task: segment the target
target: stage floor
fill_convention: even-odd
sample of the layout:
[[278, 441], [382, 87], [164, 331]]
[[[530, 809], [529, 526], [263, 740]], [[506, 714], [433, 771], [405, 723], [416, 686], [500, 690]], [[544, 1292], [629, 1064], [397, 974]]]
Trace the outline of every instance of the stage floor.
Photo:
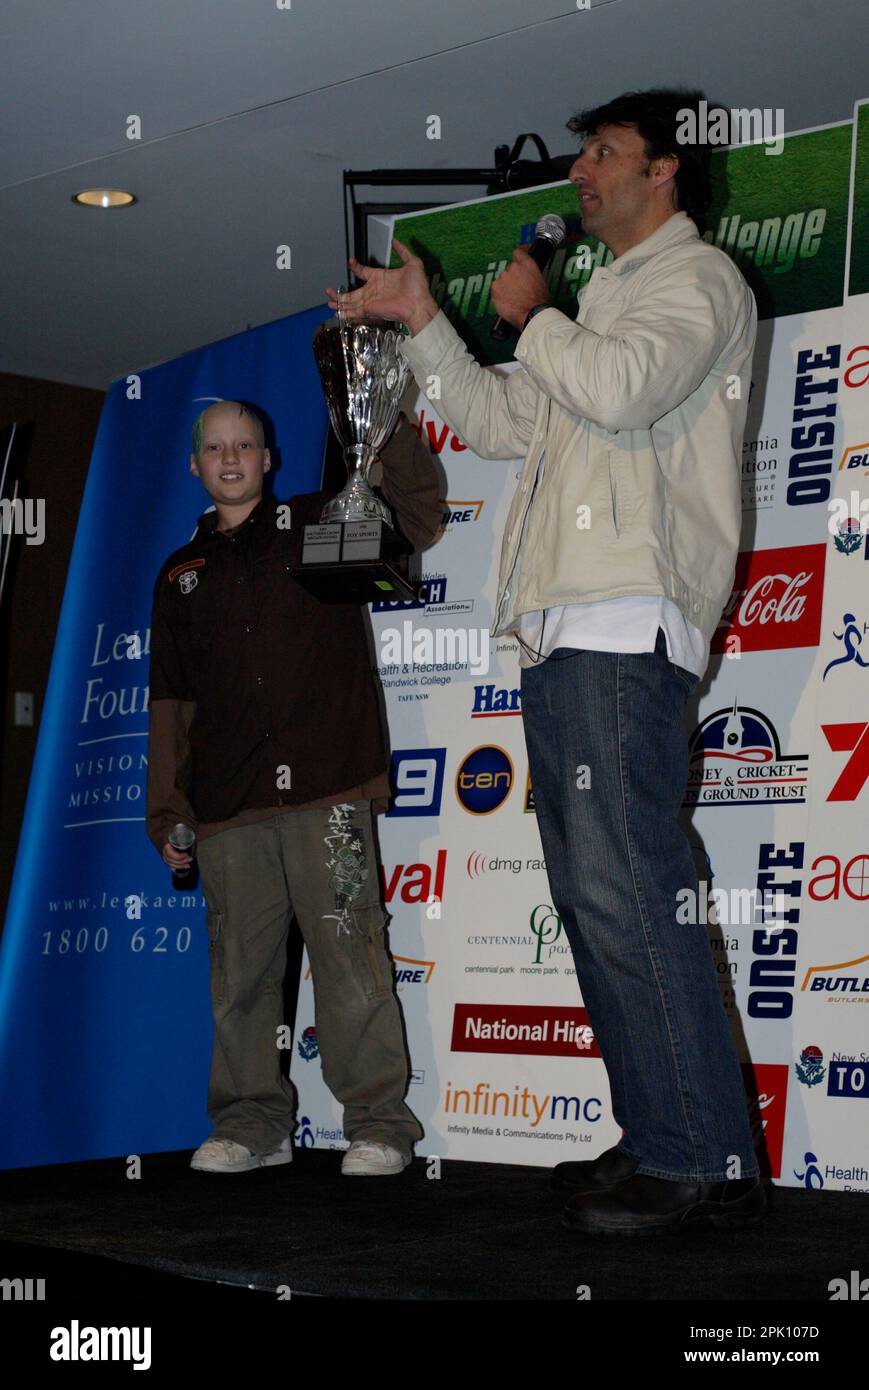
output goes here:
[[[747, 1231], [638, 1238], [583, 1237], [562, 1227], [546, 1169], [442, 1161], [440, 1179], [428, 1178], [425, 1158], [399, 1176], [375, 1179], [341, 1178], [339, 1152], [296, 1150], [292, 1165], [233, 1175], [202, 1174], [189, 1170], [189, 1152], [142, 1156], [142, 1178], [129, 1180], [124, 1159], [0, 1172], [0, 1240], [29, 1248], [36, 1273], [36, 1247], [67, 1253], [62, 1262], [70, 1270], [74, 1253], [138, 1268], [142, 1275], [218, 1282], [274, 1293], [282, 1285], [295, 1297], [422, 1300], [576, 1300], [578, 1286], [588, 1285], [591, 1300], [829, 1301], [829, 1282], [865, 1265], [869, 1208], [866, 1194], [768, 1188], [771, 1211], [764, 1225]], [[0, 1277], [12, 1277], [16, 1269], [2, 1268]]]

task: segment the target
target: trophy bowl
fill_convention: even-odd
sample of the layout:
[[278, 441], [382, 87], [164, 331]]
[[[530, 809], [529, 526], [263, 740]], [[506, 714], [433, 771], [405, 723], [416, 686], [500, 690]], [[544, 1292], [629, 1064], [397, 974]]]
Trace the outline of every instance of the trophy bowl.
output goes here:
[[398, 346], [402, 336], [398, 323], [387, 321], [351, 321], [341, 318], [322, 323], [314, 335], [313, 348], [333, 430], [341, 445], [349, 477], [344, 489], [323, 509], [322, 522], [378, 520], [390, 525], [390, 509], [375, 495], [368, 480], [371, 467], [394, 428], [410, 369]]

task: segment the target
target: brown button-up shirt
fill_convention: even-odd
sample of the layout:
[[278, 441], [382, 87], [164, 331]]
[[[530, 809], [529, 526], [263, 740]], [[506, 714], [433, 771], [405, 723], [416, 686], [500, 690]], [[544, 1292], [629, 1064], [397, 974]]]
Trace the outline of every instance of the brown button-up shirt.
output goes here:
[[[368, 610], [363, 604], [321, 604], [291, 577], [300, 556], [304, 524], [317, 522], [330, 493], [316, 492], [289, 498], [289, 527], [285, 506], [264, 496], [243, 523], [227, 532], [216, 531], [217, 512], [203, 514], [193, 541], [172, 553], [161, 568], [154, 589], [151, 625], [147, 832], [161, 856], [171, 827], [180, 820], [192, 826], [198, 838], [305, 807], [370, 798], [379, 812], [388, 802], [388, 732]], [[435, 461], [410, 424], [402, 417], [382, 456], [382, 490], [406, 536], [418, 551], [427, 548], [439, 535], [445, 505]]]

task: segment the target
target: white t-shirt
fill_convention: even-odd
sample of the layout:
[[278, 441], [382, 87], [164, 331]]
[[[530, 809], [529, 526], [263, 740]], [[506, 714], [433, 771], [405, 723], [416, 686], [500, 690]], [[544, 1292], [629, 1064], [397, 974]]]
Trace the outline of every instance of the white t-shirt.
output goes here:
[[[558, 647], [579, 648], [600, 651], [636, 653], [654, 651], [659, 626], [664, 631], [669, 659], [701, 678], [708, 664], [710, 643], [703, 633], [688, 621], [674, 602], [664, 596], [631, 595], [585, 603], [557, 606], [520, 615], [517, 635], [520, 640], [520, 667], [527, 668], [538, 664]], [[535, 491], [545, 468], [545, 451], [541, 459], [534, 485]], [[522, 551], [525, 527], [515, 563], [517, 573], [521, 571]]]

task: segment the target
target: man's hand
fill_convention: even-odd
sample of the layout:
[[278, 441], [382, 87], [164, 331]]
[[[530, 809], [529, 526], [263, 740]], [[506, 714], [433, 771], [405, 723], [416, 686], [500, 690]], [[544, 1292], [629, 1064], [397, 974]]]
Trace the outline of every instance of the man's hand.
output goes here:
[[499, 316], [509, 322], [521, 333], [527, 313], [536, 305], [550, 302], [549, 290], [541, 271], [531, 257], [527, 248], [519, 247], [512, 252], [512, 261], [492, 284], [491, 291], [492, 302]]
[[188, 853], [180, 851], [173, 846], [167, 841], [162, 850], [162, 857], [165, 863], [175, 872], [179, 870], [187, 868], [192, 862], [192, 856]]
[[[370, 318], [397, 320], [406, 324], [413, 336], [438, 314], [438, 305], [431, 295], [422, 260], [397, 239], [393, 237], [393, 244], [403, 263], [401, 267], [384, 269], [362, 265], [352, 256], [348, 263], [356, 275], [365, 282], [359, 290], [341, 293], [340, 307], [342, 314], [352, 321]], [[327, 286], [329, 308], [338, 311], [338, 291]]]

